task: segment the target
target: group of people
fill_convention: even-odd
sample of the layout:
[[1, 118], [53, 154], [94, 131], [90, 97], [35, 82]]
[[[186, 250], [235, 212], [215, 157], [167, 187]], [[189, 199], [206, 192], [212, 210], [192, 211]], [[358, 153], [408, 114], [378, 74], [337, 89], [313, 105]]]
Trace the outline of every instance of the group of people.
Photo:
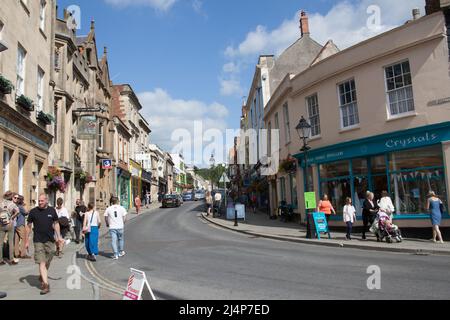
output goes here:
[[[207, 216], [213, 215], [214, 217], [214, 212], [217, 211], [220, 218], [221, 214], [220, 210], [221, 208], [222, 198], [222, 194], [219, 192], [215, 192], [214, 197], [212, 193], [208, 191], [205, 198], [206, 202], [207, 212]], [[213, 212], [211, 211], [214, 210]]]
[[[369, 229], [377, 220], [382, 222], [387, 229], [392, 230], [398, 228], [393, 223], [393, 216], [395, 208], [391, 199], [387, 191], [383, 191], [380, 199], [375, 202], [375, 194], [367, 190], [366, 197], [363, 203], [362, 210], [362, 218], [363, 224], [362, 235], [362, 239], [366, 241], [366, 234]], [[444, 209], [443, 202], [436, 196], [435, 192], [430, 191], [428, 195], [427, 209], [430, 212], [433, 235], [432, 241], [436, 243], [444, 243], [440, 229]], [[346, 240], [352, 240], [352, 228], [357, 219], [356, 214], [357, 210], [352, 203], [352, 199], [347, 196], [345, 205], [343, 209], [343, 220], [346, 225]], [[337, 215], [332, 203], [328, 200], [328, 195], [325, 194], [319, 204], [317, 210], [326, 214], [327, 223], [332, 214]], [[380, 240], [377, 234], [377, 240]]]
[[[72, 233], [76, 243], [80, 243], [80, 239], [84, 238], [86, 250], [88, 254], [87, 259], [95, 262], [99, 252], [98, 246], [99, 230], [102, 224], [99, 212], [95, 210], [95, 205], [90, 202], [86, 208], [81, 200], [77, 200], [74, 212], [70, 214], [64, 206], [63, 198], [57, 198], [56, 207], [49, 206], [47, 195], [40, 195], [38, 199], [38, 206], [27, 212], [23, 203], [24, 197], [8, 190], [4, 195], [0, 208], [0, 237], [1, 241], [0, 252], [0, 266], [7, 264], [18, 265], [19, 259], [32, 259], [27, 253], [30, 241], [30, 235], [33, 234], [32, 240], [34, 245], [34, 261], [39, 267], [39, 280], [41, 284], [41, 295], [50, 293], [50, 288], [48, 280], [48, 271], [54, 256], [62, 256], [66, 242], [65, 238], [68, 233]], [[106, 209], [104, 213], [105, 222], [112, 239], [113, 259], [116, 260], [125, 255], [124, 246], [124, 227], [128, 211], [120, 205], [117, 197], [111, 197], [111, 206]], [[9, 245], [9, 259], [4, 259], [4, 249]]]

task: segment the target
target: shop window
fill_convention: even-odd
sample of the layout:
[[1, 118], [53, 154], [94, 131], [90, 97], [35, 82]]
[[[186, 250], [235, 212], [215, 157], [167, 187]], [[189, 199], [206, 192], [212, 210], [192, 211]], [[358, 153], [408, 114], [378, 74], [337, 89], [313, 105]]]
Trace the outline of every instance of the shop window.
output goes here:
[[412, 149], [398, 152], [390, 153], [390, 171], [394, 172], [397, 171], [414, 169], [419, 168], [438, 167], [443, 166], [443, 162], [442, 145], [436, 145], [434, 146], [416, 149]]
[[326, 194], [331, 202], [336, 212], [342, 214], [345, 204], [345, 200], [347, 197], [351, 197], [351, 186], [349, 177], [342, 179], [338, 179], [330, 181], [325, 181], [321, 183], [321, 198]]
[[414, 102], [412, 80], [409, 61], [396, 64], [385, 68], [387, 92], [390, 116], [393, 116], [414, 111]]
[[356, 175], [367, 175], [368, 173], [368, 163], [367, 159], [353, 159], [352, 162], [352, 166], [353, 174]]
[[351, 127], [359, 124], [359, 117], [357, 101], [355, 80], [353, 79], [346, 82], [342, 83], [338, 85], [339, 91], [339, 97], [341, 116], [341, 127], [344, 128]]
[[371, 173], [374, 174], [386, 174], [386, 168], [387, 170], [386, 163], [386, 159], [384, 155], [382, 155], [380, 156], [372, 157], [371, 160]]
[[320, 165], [320, 177], [323, 179], [328, 179], [340, 177], [344, 176], [348, 176], [350, 175], [349, 166], [349, 161], [338, 161], [340, 162], [336, 162], [325, 164]]
[[366, 198], [366, 193], [369, 189], [369, 182], [368, 177], [355, 177], [354, 180], [354, 191], [353, 200], [356, 211], [358, 216], [362, 216], [362, 209], [364, 201]]
[[313, 137], [317, 136], [321, 134], [320, 121], [319, 109], [318, 98], [317, 94], [315, 94], [311, 96], [306, 98], [309, 118], [311, 127], [311, 137]]

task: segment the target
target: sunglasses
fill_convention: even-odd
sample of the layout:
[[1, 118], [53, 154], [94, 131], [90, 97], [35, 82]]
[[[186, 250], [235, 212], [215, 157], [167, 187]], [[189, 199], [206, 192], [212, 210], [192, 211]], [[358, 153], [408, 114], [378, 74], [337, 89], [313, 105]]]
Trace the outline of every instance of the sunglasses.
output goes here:
[[20, 198], [16, 196], [14, 197], [12, 198], [14, 199], [18, 199]]

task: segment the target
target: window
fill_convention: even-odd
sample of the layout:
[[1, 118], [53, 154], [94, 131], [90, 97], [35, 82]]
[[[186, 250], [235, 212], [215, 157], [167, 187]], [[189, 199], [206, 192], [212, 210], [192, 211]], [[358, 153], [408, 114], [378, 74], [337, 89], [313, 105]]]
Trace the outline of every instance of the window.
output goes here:
[[286, 143], [287, 143], [291, 141], [290, 130], [289, 116], [288, 105], [286, 102], [283, 106], [284, 117], [285, 123], [285, 131]]
[[104, 127], [103, 123], [100, 122], [99, 124], [98, 131], [98, 149], [103, 149], [104, 145], [104, 136], [103, 131]]
[[278, 130], [279, 130], [279, 120], [278, 113], [276, 113], [275, 116], [275, 129]]
[[283, 177], [279, 179], [280, 183], [280, 200], [282, 201], [286, 201], [286, 191], [285, 178]]
[[54, 143], [57, 143], [58, 139], [58, 107], [56, 104], [54, 107], [54, 120], [55, 118], [54, 125]]
[[18, 48], [17, 63], [17, 67], [16, 71], [17, 77], [16, 87], [18, 96], [24, 94], [25, 90], [25, 66], [26, 60], [25, 62], [26, 56], [26, 52], [24, 48], [19, 44]]
[[43, 105], [44, 85], [44, 72], [39, 66], [38, 69], [38, 81], [37, 86], [38, 90], [37, 97], [37, 111], [43, 111]]
[[315, 94], [311, 96], [306, 98], [307, 102], [308, 114], [311, 126], [311, 137], [317, 136], [321, 134], [320, 121], [319, 111], [318, 98], [317, 94]]
[[5, 192], [9, 190], [9, 179], [10, 169], [9, 162], [10, 164], [11, 154], [12, 152], [8, 149], [5, 148], [3, 152], [3, 177], [3, 192]]
[[54, 67], [56, 71], [60, 70], [60, 51], [58, 47], [56, 50], [55, 48], [54, 63]]
[[291, 200], [291, 204], [296, 207], [298, 206], [297, 189], [297, 182], [295, 174], [290, 174], [289, 176], [290, 184]]
[[339, 90], [340, 106], [342, 123], [341, 124], [342, 128], [350, 127], [359, 124], [359, 119], [357, 101], [355, 81], [353, 79], [343, 83], [338, 86]]
[[413, 94], [412, 80], [409, 61], [407, 61], [402, 63], [396, 64], [385, 68], [386, 82], [390, 116], [393, 116], [414, 111], [415, 110]]
[[119, 160], [122, 161], [123, 161], [123, 146], [124, 148], [123, 144], [122, 139], [119, 139], [119, 148], [118, 146], [119, 152]]
[[24, 173], [24, 167], [25, 157], [21, 154], [19, 154], [18, 171], [19, 171], [18, 182], [18, 193], [21, 195], [25, 194], [24, 193], [23, 183]]
[[40, 21], [39, 28], [43, 31], [45, 31], [45, 18], [46, 20], [45, 14], [46, 6], [46, 2], [45, 0], [41, 0], [40, 3], [40, 16], [39, 14]]

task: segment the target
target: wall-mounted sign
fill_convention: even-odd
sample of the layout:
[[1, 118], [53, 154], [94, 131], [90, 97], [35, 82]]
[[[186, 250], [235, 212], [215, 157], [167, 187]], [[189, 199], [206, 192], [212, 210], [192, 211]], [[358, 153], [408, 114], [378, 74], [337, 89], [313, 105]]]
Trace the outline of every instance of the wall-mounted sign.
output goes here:
[[113, 168], [112, 164], [112, 160], [108, 160], [110, 159], [106, 160], [102, 160], [102, 169], [107, 170], [108, 170]]
[[445, 104], [450, 103], [450, 97], [445, 98], [431, 101], [426, 105], [429, 107], [436, 106]]
[[143, 153], [139, 154], [136, 154], [135, 158], [137, 162], [138, 161], [151, 161], [151, 154], [148, 154]]
[[78, 132], [77, 137], [80, 140], [93, 140], [97, 139], [97, 121], [96, 116], [81, 116], [79, 120]]

